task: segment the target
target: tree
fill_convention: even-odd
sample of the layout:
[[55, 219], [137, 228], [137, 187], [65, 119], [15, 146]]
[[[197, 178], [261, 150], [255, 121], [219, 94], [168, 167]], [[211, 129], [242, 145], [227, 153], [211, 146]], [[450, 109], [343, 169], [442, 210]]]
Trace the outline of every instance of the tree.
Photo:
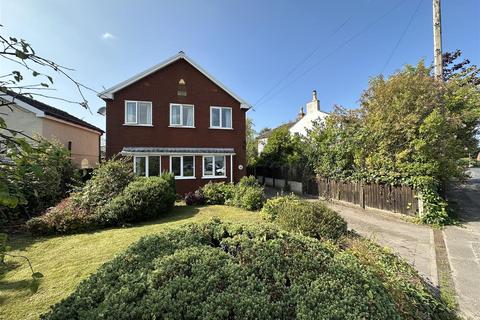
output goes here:
[[354, 110], [348, 110], [336, 105], [334, 110], [324, 123], [320, 122], [315, 122], [313, 128], [308, 132], [304, 146], [304, 151], [309, 165], [315, 173], [323, 177], [328, 177], [345, 178], [354, 174], [357, 169], [355, 162], [356, 152], [359, 148], [359, 123], [358, 112]]
[[378, 77], [372, 79], [360, 99], [361, 108], [353, 111], [337, 109], [323, 126], [318, 125], [310, 132], [306, 147], [308, 158], [318, 174], [331, 178], [373, 181], [394, 184], [406, 184], [414, 187], [421, 192], [426, 213], [422, 218], [429, 223], [444, 223], [448, 220], [447, 203], [440, 196], [442, 190], [449, 182], [463, 178], [465, 168], [461, 159], [467, 156], [469, 150], [475, 150], [478, 143], [476, 139], [480, 123], [480, 92], [478, 82], [478, 69], [474, 66], [446, 66], [451, 72], [447, 72], [446, 81], [442, 82], [435, 79], [432, 75], [432, 68], [425, 66], [422, 60], [415, 66], [408, 65], [388, 78]]
[[256, 138], [256, 133], [254, 129], [254, 124], [252, 119], [247, 117], [246, 122], [246, 148], [247, 166], [251, 166], [255, 165], [258, 157], [257, 149], [258, 151], [258, 146]]
[[301, 146], [302, 142], [301, 138], [298, 134], [292, 135], [290, 134], [288, 126], [284, 125], [274, 129], [273, 129], [263, 150], [259, 157], [259, 163], [266, 166], [273, 167], [277, 167], [285, 165], [291, 165], [298, 162], [302, 159], [302, 148]]
[[[0, 205], [13, 208], [22, 201], [22, 196], [19, 191], [11, 188], [12, 184], [6, 173], [8, 168], [17, 164], [2, 157], [1, 155], [14, 150], [18, 157], [25, 157], [25, 162], [37, 160], [30, 157], [32, 149], [37, 147], [28, 142], [39, 142], [33, 137], [29, 137], [25, 133], [7, 127], [6, 121], [2, 116], [2, 110], [8, 109], [13, 110], [11, 107], [19, 96], [27, 96], [31, 98], [36, 96], [57, 99], [68, 103], [80, 105], [84, 108], [88, 108], [88, 102], [85, 97], [84, 90], [96, 91], [75, 80], [69, 73], [73, 70], [39, 55], [26, 40], [2, 35], [0, 33], [0, 57], [10, 61], [17, 65], [19, 69], [0, 75]], [[80, 101], [75, 101], [59, 97], [50, 94], [54, 80], [52, 74], [68, 79], [75, 86], [80, 97]], [[31, 74], [34, 80], [38, 78], [38, 82], [26, 83], [26, 74]], [[37, 176], [43, 173], [37, 170]]]

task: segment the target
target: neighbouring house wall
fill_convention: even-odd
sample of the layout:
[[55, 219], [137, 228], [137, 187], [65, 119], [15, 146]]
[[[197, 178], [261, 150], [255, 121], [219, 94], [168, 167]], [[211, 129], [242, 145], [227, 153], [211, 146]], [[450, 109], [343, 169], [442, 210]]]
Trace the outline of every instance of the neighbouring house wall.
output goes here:
[[258, 154], [262, 153], [268, 141], [268, 138], [262, 138], [258, 139], [258, 144], [257, 148]]
[[328, 114], [320, 111], [314, 110], [310, 110], [306, 115], [292, 126], [289, 130], [291, 134], [293, 134], [297, 133], [301, 135], [306, 136], [307, 134], [307, 130], [312, 130], [313, 126], [316, 121], [324, 122], [326, 117], [328, 116]]
[[42, 118], [37, 117], [35, 113], [24, 109], [15, 105], [9, 105], [12, 109], [5, 107], [0, 110], [8, 128], [21, 131], [32, 138], [35, 134], [42, 134]]
[[43, 130], [42, 135], [47, 138], [57, 138], [67, 149], [70, 141], [71, 143], [71, 153], [72, 161], [78, 168], [93, 168], [99, 163], [99, 137], [100, 133], [74, 126], [51, 119], [45, 118], [43, 120]]
[[[234, 148], [235, 155], [233, 159], [233, 180], [236, 182], [246, 174], [246, 136], [245, 132], [246, 110], [240, 108], [240, 103], [187, 62], [182, 59], [145, 77], [114, 94], [114, 100], [107, 100], [106, 119], [106, 130], [107, 134], [106, 149], [107, 159], [121, 152], [124, 147], [187, 147], [210, 148]], [[152, 101], [152, 126], [124, 126], [125, 110], [125, 100]], [[170, 103], [194, 104], [194, 122], [195, 128], [179, 128], [169, 127]], [[232, 108], [232, 120], [233, 130], [209, 129], [210, 123], [210, 106], [224, 106]], [[177, 180], [177, 184], [183, 193], [189, 187], [189, 191], [194, 190], [197, 185], [207, 183], [207, 179], [197, 179], [201, 173], [201, 163], [196, 161], [195, 167], [197, 180]], [[182, 97], [177, 94], [179, 80], [184, 78], [187, 95]], [[228, 171], [230, 167], [229, 158], [226, 163]], [[238, 169], [240, 164], [243, 169]], [[162, 165], [164, 160], [162, 155]]]

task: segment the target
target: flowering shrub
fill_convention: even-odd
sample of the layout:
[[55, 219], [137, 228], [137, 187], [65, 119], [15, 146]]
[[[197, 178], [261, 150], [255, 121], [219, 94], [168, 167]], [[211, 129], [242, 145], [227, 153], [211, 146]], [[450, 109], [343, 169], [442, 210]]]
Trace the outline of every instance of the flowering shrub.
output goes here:
[[73, 233], [109, 226], [120, 225], [126, 223], [140, 221], [159, 216], [172, 208], [175, 200], [175, 188], [174, 179], [171, 174], [165, 174], [160, 177], [134, 177], [126, 160], [109, 160], [96, 169], [91, 180], [89, 180], [84, 188], [63, 201], [56, 206], [47, 210], [43, 215], [30, 219], [27, 223], [27, 229], [34, 234]]

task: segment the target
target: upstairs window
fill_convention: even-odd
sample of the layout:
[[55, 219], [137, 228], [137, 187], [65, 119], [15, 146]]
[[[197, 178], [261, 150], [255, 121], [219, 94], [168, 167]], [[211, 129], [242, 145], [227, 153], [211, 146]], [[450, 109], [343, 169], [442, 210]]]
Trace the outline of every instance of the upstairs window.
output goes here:
[[152, 125], [152, 103], [147, 101], [125, 101], [125, 124], [130, 125]]
[[228, 107], [222, 107], [212, 106], [210, 109], [210, 128], [232, 129], [232, 108]]
[[170, 104], [170, 126], [179, 127], [187, 127], [194, 128], [194, 106], [186, 104]]

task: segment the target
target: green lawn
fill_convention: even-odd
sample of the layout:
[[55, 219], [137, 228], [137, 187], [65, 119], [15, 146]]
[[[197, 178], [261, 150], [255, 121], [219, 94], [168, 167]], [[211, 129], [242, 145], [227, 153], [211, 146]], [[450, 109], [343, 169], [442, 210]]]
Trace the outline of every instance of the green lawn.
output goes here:
[[31, 293], [31, 278], [27, 264], [20, 260], [7, 257], [7, 263], [13, 267], [0, 281], [0, 319], [36, 319], [53, 304], [68, 296], [74, 290], [78, 283], [96, 270], [99, 266], [108, 261], [142, 236], [163, 231], [172, 227], [177, 227], [185, 223], [206, 221], [212, 217], [217, 217], [227, 221], [251, 223], [257, 223], [262, 220], [257, 212], [249, 212], [238, 208], [223, 206], [188, 207], [183, 205], [177, 205], [167, 217], [128, 228], [108, 229], [90, 233], [66, 236], [48, 237], [11, 236], [9, 242], [13, 249], [12, 254], [28, 255], [36, 271], [42, 272], [44, 276], [36, 293]]

